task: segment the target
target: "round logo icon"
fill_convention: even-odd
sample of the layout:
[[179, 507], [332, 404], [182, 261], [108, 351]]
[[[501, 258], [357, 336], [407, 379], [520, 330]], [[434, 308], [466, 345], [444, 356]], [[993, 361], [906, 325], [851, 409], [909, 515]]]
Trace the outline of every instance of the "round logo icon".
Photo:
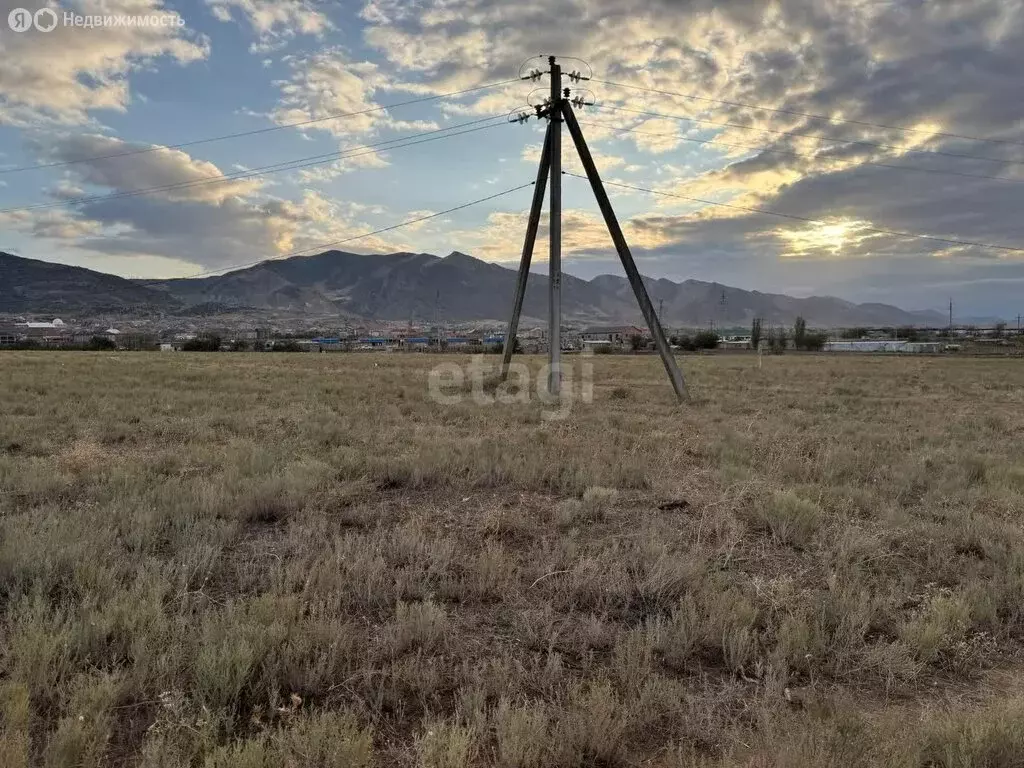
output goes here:
[[36, 28], [42, 32], [47, 32], [51, 31], [56, 27], [58, 20], [56, 12], [52, 8], [45, 7], [35, 12], [34, 23]]
[[24, 32], [33, 26], [33, 14], [28, 10], [21, 8], [16, 8], [10, 11], [8, 18], [8, 24], [11, 30], [18, 32]]

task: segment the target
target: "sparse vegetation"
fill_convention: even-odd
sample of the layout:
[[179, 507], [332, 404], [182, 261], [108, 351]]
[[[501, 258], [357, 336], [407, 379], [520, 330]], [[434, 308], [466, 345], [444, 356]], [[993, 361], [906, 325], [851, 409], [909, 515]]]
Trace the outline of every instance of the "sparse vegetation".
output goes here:
[[[828, 339], [827, 334], [820, 332], [808, 331], [804, 317], [797, 317], [794, 324], [793, 335], [793, 345], [795, 349], [806, 351], [819, 351], [823, 349]], [[784, 333], [780, 331], [783, 334], [776, 341], [775, 346], [780, 347], [775, 351], [782, 351], [785, 346], [785, 338]]]
[[802, 349], [806, 351], [818, 352], [825, 348], [825, 346], [829, 339], [827, 334], [823, 332], [806, 332], [804, 336]]
[[696, 347], [691, 336], [685, 334], [681, 334], [670, 337], [670, 343], [683, 351], [695, 351]]
[[750, 335], [751, 339], [751, 349], [757, 350], [759, 348], [763, 335], [763, 322], [762, 318], [758, 317], [753, 319], [751, 326], [751, 331]]
[[594, 360], [595, 397], [562, 422], [543, 422], [534, 403], [441, 406], [427, 399], [427, 373], [438, 359], [424, 355], [137, 355], [8, 352], [0, 369], [0, 765], [190, 767], [286, 766], [563, 768], [817, 766], [1014, 766], [1024, 749], [1020, 659], [1024, 650], [1024, 479], [1015, 442], [1024, 428], [1024, 371], [1015, 360], [790, 356], [772, 359], [722, 355], [684, 358], [696, 403], [677, 407], [656, 356], [609, 356]]
[[105, 336], [100, 336], [92, 336], [86, 346], [88, 350], [94, 351], [111, 350], [116, 349], [116, 345], [113, 340]]
[[773, 354], [782, 354], [786, 351], [788, 344], [787, 330], [783, 327], [774, 327], [769, 330], [767, 340], [769, 348]]
[[[512, 345], [513, 354], [522, 354], [522, 343], [517, 335], [513, 340], [513, 347]], [[498, 342], [492, 346], [492, 349], [495, 354], [503, 354], [504, 350], [504, 342]]]
[[793, 341], [796, 349], [804, 349], [805, 339], [807, 334], [806, 319], [799, 315], [794, 322], [793, 335]]
[[719, 336], [715, 331], [706, 330], [697, 332], [693, 337], [693, 345], [695, 349], [714, 349], [718, 347], [720, 341]]
[[916, 328], [912, 326], [906, 326], [899, 328], [896, 332], [897, 339], [904, 339], [912, 342], [921, 341], [923, 337], [922, 333]]
[[181, 347], [182, 351], [191, 352], [213, 352], [220, 351], [222, 344], [222, 340], [220, 336], [214, 335], [200, 335], [184, 342]]

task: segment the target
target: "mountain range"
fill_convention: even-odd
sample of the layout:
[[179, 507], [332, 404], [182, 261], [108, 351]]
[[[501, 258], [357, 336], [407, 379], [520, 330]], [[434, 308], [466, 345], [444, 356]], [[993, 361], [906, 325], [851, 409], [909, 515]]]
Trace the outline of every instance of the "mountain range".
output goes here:
[[[99, 314], [204, 316], [238, 312], [414, 322], [505, 321], [511, 306], [516, 279], [516, 271], [457, 252], [442, 258], [427, 253], [359, 254], [330, 250], [319, 255], [267, 261], [221, 275], [190, 279], [132, 280], [86, 269], [19, 257], [0, 252], [0, 313], [86, 316]], [[790, 324], [800, 315], [813, 327], [945, 325], [946, 317], [935, 311], [908, 311], [885, 304], [857, 304], [829, 296], [802, 298], [740, 289], [712, 282], [644, 278], [649, 294], [667, 326], [746, 325], [756, 316], [771, 324]], [[565, 274], [562, 283], [563, 318], [568, 323], [642, 323], [642, 317], [626, 277], [603, 274], [589, 281]], [[522, 311], [525, 323], [543, 323], [547, 312], [547, 277], [532, 273]]]

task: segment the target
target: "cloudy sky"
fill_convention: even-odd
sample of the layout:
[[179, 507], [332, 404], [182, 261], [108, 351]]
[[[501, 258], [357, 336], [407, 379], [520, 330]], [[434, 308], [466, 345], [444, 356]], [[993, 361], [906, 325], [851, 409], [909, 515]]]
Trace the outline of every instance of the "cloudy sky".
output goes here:
[[[525, 185], [535, 176], [544, 125], [507, 123], [506, 115], [541, 99], [548, 80], [518, 81], [523, 60], [543, 51], [561, 54], [565, 68], [594, 75], [581, 94], [597, 103], [579, 114], [605, 179], [662, 194], [610, 187], [642, 272], [662, 278], [714, 280], [750, 289], [894, 303], [910, 309], [944, 308], [951, 297], [964, 315], [1024, 314], [1024, 249], [1024, 213], [1024, 4], [1002, 0], [781, 0], [371, 0], [334, 3], [294, 0], [0, 0], [0, 250], [136, 277], [186, 276], [304, 251]], [[502, 263], [517, 261], [531, 190], [526, 188], [453, 213], [340, 246], [352, 251], [461, 251]], [[621, 272], [584, 180], [564, 178], [566, 270], [583, 277]], [[53, 31], [11, 31], [6, 20], [15, 7], [35, 11], [48, 4], [62, 20]], [[62, 23], [64, 15], [153, 17], [158, 23], [85, 28]], [[580, 170], [565, 136], [566, 170]], [[1009, 246], [1006, 250], [946, 242], [942, 239]], [[932, 240], [879, 233], [878, 229], [933, 236]], [[757, 208], [815, 221], [764, 215]], [[459, 98], [429, 98], [471, 88]]]

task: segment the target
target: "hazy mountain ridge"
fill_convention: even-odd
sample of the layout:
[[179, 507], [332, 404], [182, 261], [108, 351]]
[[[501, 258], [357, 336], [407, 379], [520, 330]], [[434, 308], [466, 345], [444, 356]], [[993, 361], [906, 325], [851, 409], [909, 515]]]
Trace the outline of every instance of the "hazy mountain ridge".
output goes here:
[[[0, 253], [0, 311], [11, 313], [85, 313], [114, 310], [188, 314], [191, 307], [238, 309], [344, 316], [374, 320], [410, 320], [416, 322], [505, 320], [510, 309], [516, 280], [516, 271], [457, 252], [443, 258], [423, 253], [364, 255], [329, 250], [314, 256], [268, 261], [223, 275], [200, 278], [136, 281], [81, 268], [28, 259]], [[644, 278], [652, 299], [666, 325], [747, 325], [753, 317], [763, 317], [766, 323], [790, 324], [797, 315], [803, 315], [811, 326], [945, 325], [945, 317], [936, 311], [910, 312], [884, 304], [856, 304], [834, 297], [797, 298], [698, 281]], [[602, 275], [588, 281], [566, 274], [562, 284], [563, 316], [568, 323], [643, 323], [641, 315], [626, 277]], [[542, 321], [547, 313], [547, 277], [534, 272], [530, 279], [522, 313], [527, 321]]]
[[175, 298], [151, 289], [135, 281], [83, 268], [23, 258], [0, 252], [0, 312], [14, 313], [27, 312], [77, 312], [84, 306], [94, 307], [96, 311], [129, 311], [135, 308], [172, 309], [181, 303]]

